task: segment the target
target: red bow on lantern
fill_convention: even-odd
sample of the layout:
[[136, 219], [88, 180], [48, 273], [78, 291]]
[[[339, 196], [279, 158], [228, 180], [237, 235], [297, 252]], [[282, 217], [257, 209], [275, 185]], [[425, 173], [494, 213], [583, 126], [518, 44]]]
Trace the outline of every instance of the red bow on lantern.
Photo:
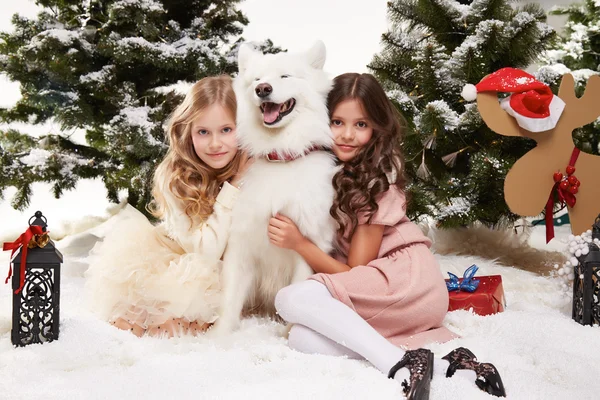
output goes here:
[[[21, 234], [17, 240], [13, 242], [8, 242], [3, 244], [3, 251], [12, 250], [11, 256], [11, 260], [17, 250], [22, 247], [20, 277], [20, 287], [13, 293], [17, 294], [20, 293], [24, 285], [25, 278], [26, 262], [28, 248], [28, 244], [35, 235], [40, 235], [44, 233], [41, 226], [36, 225], [32, 225], [22, 234]], [[7, 284], [12, 275], [12, 265], [9, 263], [9, 272], [4, 284]]]

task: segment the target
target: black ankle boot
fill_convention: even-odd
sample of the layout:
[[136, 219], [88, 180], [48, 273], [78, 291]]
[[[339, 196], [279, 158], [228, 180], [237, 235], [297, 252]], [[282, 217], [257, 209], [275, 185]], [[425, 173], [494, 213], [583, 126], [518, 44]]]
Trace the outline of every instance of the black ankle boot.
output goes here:
[[387, 377], [393, 379], [398, 370], [406, 366], [410, 373], [410, 382], [403, 380], [402, 385], [404, 394], [408, 400], [429, 400], [430, 384], [433, 374], [433, 369], [434, 357], [432, 352], [426, 349], [408, 350], [403, 357], [396, 365], [392, 367]]
[[506, 397], [506, 395], [502, 380], [495, 366], [489, 363], [479, 363], [473, 353], [465, 348], [461, 347], [454, 350], [441, 359], [447, 360], [450, 364], [446, 373], [446, 377], [451, 377], [459, 369], [473, 370], [476, 374], [477, 378], [475, 383], [481, 390], [498, 397]]

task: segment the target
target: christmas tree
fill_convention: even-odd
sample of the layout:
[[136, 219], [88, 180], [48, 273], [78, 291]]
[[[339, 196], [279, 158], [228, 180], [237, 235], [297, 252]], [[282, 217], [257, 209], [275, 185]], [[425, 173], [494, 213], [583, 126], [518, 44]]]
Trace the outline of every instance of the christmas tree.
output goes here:
[[[550, 85], [556, 94], [562, 75], [569, 72], [574, 76], [576, 85], [575, 89], [578, 96], [583, 94], [587, 81], [591, 75], [600, 73], [600, 1], [594, 0], [586, 0], [585, 3], [575, 4], [564, 7], [558, 6], [553, 8], [550, 13], [556, 15], [562, 15], [567, 17], [563, 33], [559, 39], [550, 50], [544, 52], [541, 57], [545, 65], [540, 68], [536, 75], [538, 79]], [[583, 151], [593, 154], [600, 154], [600, 119], [593, 123], [574, 130], [573, 137], [576, 144]]]
[[[178, 87], [188, 88], [195, 81], [206, 76], [235, 72], [237, 46], [242, 39], [233, 43], [248, 22], [245, 16], [235, 8], [239, 0], [37, 0], [37, 4], [44, 7], [35, 20], [15, 15], [12, 20], [15, 29], [14, 33], [0, 33], [0, 71], [21, 84], [22, 97], [13, 108], [0, 109], [0, 121], [9, 123], [16, 121], [39, 125], [49, 120], [58, 122], [65, 133], [79, 128], [85, 131], [86, 145], [75, 143], [66, 135], [48, 135], [36, 138], [12, 129], [0, 131], [0, 196], [5, 187], [14, 186], [18, 190], [11, 204], [18, 209], [26, 208], [32, 191], [32, 183], [40, 181], [51, 182], [54, 194], [58, 199], [64, 190], [73, 189], [79, 178], [101, 178], [107, 189], [110, 201], [118, 202], [119, 190], [126, 190], [129, 203], [144, 212], [151, 195], [151, 183], [153, 171], [166, 152], [164, 133], [165, 122], [174, 108], [184, 97]], [[268, 41], [262, 44], [262, 51], [278, 51]]]
[[516, 160], [536, 144], [527, 139], [501, 136], [491, 131], [483, 122], [474, 103], [467, 103], [461, 97], [461, 90], [466, 83], [476, 84], [486, 75], [504, 67], [527, 68], [549, 44], [555, 34], [552, 28], [545, 23], [546, 15], [538, 5], [529, 4], [513, 9], [507, 0], [481, 0], [467, 1], [439, 0], [393, 0], [388, 6], [391, 29], [382, 36], [383, 49], [373, 60], [369, 66], [386, 88], [392, 101], [396, 103], [408, 123], [408, 130], [402, 142], [407, 173], [411, 182], [407, 188], [410, 200], [407, 214], [414, 219], [424, 216], [434, 217], [441, 227], [465, 226], [477, 222], [493, 227], [510, 225], [519, 217], [511, 213], [504, 200], [503, 189], [505, 175]]

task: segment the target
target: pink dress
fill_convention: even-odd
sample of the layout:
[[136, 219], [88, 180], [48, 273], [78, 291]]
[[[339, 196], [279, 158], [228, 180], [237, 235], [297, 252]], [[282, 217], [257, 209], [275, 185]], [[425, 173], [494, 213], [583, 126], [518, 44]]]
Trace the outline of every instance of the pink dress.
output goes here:
[[[324, 284], [333, 296], [354, 310], [381, 334], [397, 346], [410, 349], [415, 349], [432, 342], [444, 342], [458, 337], [441, 324], [448, 310], [448, 292], [437, 261], [429, 249], [431, 242], [414, 223], [406, 217], [406, 203], [404, 194], [394, 186], [382, 194], [377, 202], [379, 207], [378, 211], [374, 214], [370, 224], [385, 225], [382, 243], [377, 258], [365, 266], [356, 266], [349, 271], [333, 274], [315, 274], [311, 278]], [[338, 261], [346, 263], [349, 249], [349, 235], [345, 235], [339, 242]], [[367, 222], [365, 217], [359, 217], [359, 225]]]

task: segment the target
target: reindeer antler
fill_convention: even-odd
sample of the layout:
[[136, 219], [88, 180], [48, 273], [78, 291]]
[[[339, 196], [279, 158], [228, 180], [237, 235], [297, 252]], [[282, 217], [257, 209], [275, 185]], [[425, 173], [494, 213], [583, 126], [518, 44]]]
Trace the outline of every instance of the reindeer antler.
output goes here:
[[[573, 76], [570, 74], [565, 74], [562, 79], [558, 95], [566, 103], [566, 110], [568, 110], [570, 126], [574, 128], [580, 127], [595, 121], [600, 115], [600, 107], [594, 102], [600, 94], [600, 76], [596, 75], [590, 77], [587, 84], [584, 94], [579, 98], [576, 97], [574, 87], [575, 85]], [[596, 95], [596, 99], [592, 98]]]
[[570, 74], [565, 74], [562, 78], [558, 93], [558, 96], [567, 104], [574, 104], [578, 100], [575, 94], [574, 87], [575, 85], [573, 76]]

